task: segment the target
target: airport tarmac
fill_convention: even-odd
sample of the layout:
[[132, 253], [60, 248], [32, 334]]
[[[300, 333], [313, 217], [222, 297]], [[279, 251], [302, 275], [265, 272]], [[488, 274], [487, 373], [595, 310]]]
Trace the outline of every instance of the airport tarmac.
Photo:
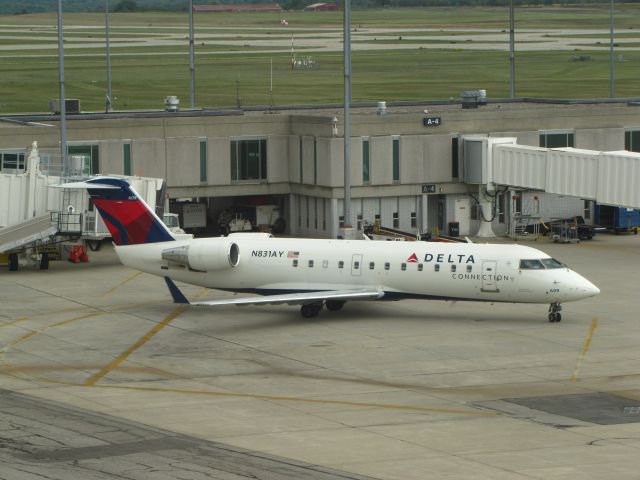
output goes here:
[[[592, 241], [561, 245], [544, 240], [519, 242], [542, 249], [593, 281], [603, 292], [597, 297], [564, 306], [562, 323], [547, 323], [547, 306], [430, 301], [352, 302], [339, 312], [323, 312], [314, 319], [302, 319], [296, 306], [194, 308], [173, 305], [162, 279], [121, 267], [110, 246], [92, 254], [89, 265], [52, 262], [50, 270], [0, 271], [0, 479], [201, 479], [439, 479], [638, 479], [640, 470], [640, 235], [597, 235]], [[232, 294], [183, 286], [189, 298], [221, 298]]]

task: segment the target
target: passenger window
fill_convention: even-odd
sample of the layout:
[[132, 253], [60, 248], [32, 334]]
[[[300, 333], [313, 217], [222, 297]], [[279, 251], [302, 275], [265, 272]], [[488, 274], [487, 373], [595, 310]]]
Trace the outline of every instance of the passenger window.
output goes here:
[[434, 270], [435, 272], [439, 272], [440, 268], [440, 264], [435, 264], [434, 266]]
[[420, 263], [418, 265], [418, 271], [423, 271], [423, 265], [424, 264]]
[[338, 264], [338, 268], [341, 269], [344, 267], [344, 261], [339, 261]]
[[520, 269], [544, 269], [544, 266], [540, 260], [536, 259], [532, 259], [528, 260], [521, 260], [520, 263]]
[[298, 261], [299, 260], [295, 259], [293, 261], [293, 267], [297, 267], [298, 265]]
[[389, 270], [390, 268], [390, 263], [386, 262], [385, 262], [384, 266], [385, 270]]
[[406, 271], [406, 263], [402, 263], [401, 265], [401, 269], [402, 271]]
[[314, 264], [314, 260], [309, 260], [308, 263], [309, 268], [313, 268]]
[[369, 265], [369, 269], [372, 270], [375, 268], [375, 262], [370, 262]]
[[472, 265], [467, 265], [466, 269], [467, 273], [471, 273], [472, 271]]
[[451, 265], [451, 272], [456, 272], [456, 265]]
[[354, 265], [354, 269], [357, 269], [355, 270], [359, 269], [359, 262], [357, 261], [355, 261], [353, 267]]

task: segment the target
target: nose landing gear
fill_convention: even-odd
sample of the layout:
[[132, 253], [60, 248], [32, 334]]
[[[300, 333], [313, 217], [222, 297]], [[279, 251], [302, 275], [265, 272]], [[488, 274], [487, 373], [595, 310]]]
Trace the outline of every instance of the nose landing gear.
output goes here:
[[553, 323], [556, 322], [560, 322], [562, 318], [561, 313], [562, 308], [561, 304], [556, 302], [557, 303], [551, 303], [549, 308], [549, 312], [548, 316], [549, 322]]

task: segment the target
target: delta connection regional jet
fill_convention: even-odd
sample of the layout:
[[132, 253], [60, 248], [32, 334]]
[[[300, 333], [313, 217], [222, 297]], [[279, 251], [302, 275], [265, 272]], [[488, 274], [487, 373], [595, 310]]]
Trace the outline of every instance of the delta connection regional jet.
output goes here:
[[238, 305], [279, 304], [301, 305], [301, 316], [314, 317], [325, 307], [331, 311], [340, 310], [347, 301], [372, 300], [429, 299], [549, 304], [549, 322], [561, 321], [561, 303], [595, 296], [601, 291], [588, 280], [539, 250], [520, 245], [422, 242], [400, 242], [287, 238], [274, 238], [268, 233], [235, 233], [226, 237], [177, 239], [128, 183], [120, 178], [98, 177], [87, 181], [60, 185], [65, 188], [86, 188], [112, 236], [119, 259], [126, 266], [164, 278], [175, 303], [190, 303], [175, 284], [174, 280], [225, 291], [259, 294], [260, 296], [196, 302], [190, 304], [212, 306], [233, 304]]

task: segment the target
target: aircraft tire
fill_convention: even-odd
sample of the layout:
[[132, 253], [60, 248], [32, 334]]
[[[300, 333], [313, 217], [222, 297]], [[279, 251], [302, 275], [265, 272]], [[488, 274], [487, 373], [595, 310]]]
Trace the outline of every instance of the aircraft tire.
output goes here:
[[302, 305], [301, 310], [301, 315], [305, 318], [312, 318], [317, 316], [321, 310], [322, 308], [322, 304], [314, 303], [310, 304]]
[[337, 311], [341, 310], [346, 302], [345, 301], [337, 300], [327, 300], [325, 303], [327, 310], [332, 311]]

